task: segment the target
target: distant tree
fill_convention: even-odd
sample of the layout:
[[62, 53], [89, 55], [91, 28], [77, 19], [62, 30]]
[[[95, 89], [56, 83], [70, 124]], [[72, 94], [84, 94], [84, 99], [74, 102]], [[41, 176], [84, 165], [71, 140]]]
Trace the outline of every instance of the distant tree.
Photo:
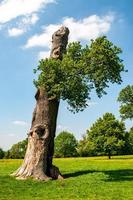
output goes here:
[[20, 159], [24, 158], [25, 152], [26, 152], [27, 144], [28, 143], [27, 139], [26, 139], [22, 141], [17, 143], [18, 144], [14, 144], [8, 152], [7, 152], [5, 157], [16, 159]]
[[8, 150], [9, 151], [5, 151], [5, 153], [4, 158], [9, 159], [10, 157], [10, 151]]
[[61, 132], [55, 139], [55, 157], [73, 157], [77, 156], [77, 152], [76, 147], [77, 147], [77, 143], [76, 139], [73, 134], [65, 131]]
[[92, 142], [95, 147], [95, 151], [98, 152], [103, 153], [108, 155], [109, 159], [110, 159], [112, 154], [117, 153], [123, 149], [125, 142], [125, 124], [122, 122], [118, 121], [112, 113], [106, 113], [103, 117], [98, 119], [87, 132], [88, 136], [88, 141]]
[[0, 159], [4, 158], [4, 150], [3, 152], [2, 148], [0, 148]]
[[128, 86], [121, 90], [119, 94], [118, 101], [119, 101], [121, 105], [120, 106], [120, 113], [123, 120], [128, 119], [133, 119], [133, 85], [128, 85]]
[[133, 153], [133, 127], [132, 127], [129, 132], [129, 139], [132, 155]]
[[126, 155], [131, 154], [133, 154], [133, 127], [127, 132], [126, 133], [125, 143], [125, 147], [123, 153], [124, 154], [128, 154]]
[[77, 147], [77, 151], [80, 157], [81, 156], [82, 157], [93, 156], [97, 155], [96, 149], [94, 143], [88, 140], [87, 134], [86, 136], [85, 134], [79, 142]]

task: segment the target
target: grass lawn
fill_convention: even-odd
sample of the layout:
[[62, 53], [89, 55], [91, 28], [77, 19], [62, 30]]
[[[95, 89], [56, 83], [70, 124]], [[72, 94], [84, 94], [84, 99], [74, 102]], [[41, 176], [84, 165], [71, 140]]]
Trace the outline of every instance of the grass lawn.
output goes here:
[[46, 182], [42, 182], [30, 180], [25, 181], [23, 180], [17, 180], [14, 178], [9, 176], [9, 174], [19, 167], [22, 161], [20, 160], [0, 160], [0, 200], [74, 200], [78, 199], [91, 200], [133, 200], [133, 156], [120, 156], [118, 157], [113, 157], [110, 161], [105, 157], [79, 158], [54, 159], [54, 164], [61, 168], [60, 169], [65, 178], [64, 180], [57, 180]]

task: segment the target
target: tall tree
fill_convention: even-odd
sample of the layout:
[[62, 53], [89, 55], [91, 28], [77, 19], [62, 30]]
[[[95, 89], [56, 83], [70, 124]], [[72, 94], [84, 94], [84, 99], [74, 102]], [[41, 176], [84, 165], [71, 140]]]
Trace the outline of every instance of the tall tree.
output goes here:
[[99, 97], [106, 93], [105, 88], [109, 86], [109, 82], [120, 84], [122, 81], [121, 76], [121, 72], [125, 70], [119, 55], [122, 52], [121, 49], [112, 44], [105, 36], [92, 40], [90, 46], [86, 45], [84, 48], [79, 42], [70, 43], [66, 52], [66, 46], [67, 46], [69, 30], [65, 27], [62, 27], [52, 35], [52, 49], [50, 58], [41, 60], [35, 72], [39, 71], [38, 80], [34, 81], [37, 88], [37, 92], [35, 96], [36, 100], [36, 106], [33, 115], [32, 124], [28, 136], [28, 145], [23, 165], [13, 174], [19, 178], [24, 178], [31, 177], [42, 180], [47, 180], [50, 178], [61, 178], [61, 175], [57, 167], [53, 166], [52, 161], [54, 150], [54, 141], [56, 126], [56, 122], [60, 100], [61, 99], [68, 101], [69, 109], [75, 112], [77, 112], [87, 107], [87, 100], [90, 99], [90, 93], [93, 88]]
[[125, 129], [125, 124], [122, 122], [120, 122], [114, 118], [116, 117], [111, 113], [106, 113], [103, 117], [98, 119], [92, 126], [88, 132], [88, 141], [93, 144], [93, 147], [95, 147], [95, 151], [98, 152], [108, 155], [109, 159], [110, 159], [113, 152], [117, 153], [117, 152], [121, 151], [125, 144], [125, 138], [126, 134]]
[[133, 119], [133, 85], [129, 85], [127, 86], [123, 89], [121, 90], [119, 94], [118, 101], [119, 101], [121, 105], [120, 106], [120, 113], [123, 120], [128, 119]]

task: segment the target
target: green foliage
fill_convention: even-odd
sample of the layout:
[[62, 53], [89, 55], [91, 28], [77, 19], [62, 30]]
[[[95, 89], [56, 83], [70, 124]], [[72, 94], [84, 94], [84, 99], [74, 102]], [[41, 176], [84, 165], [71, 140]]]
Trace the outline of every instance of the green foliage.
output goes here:
[[128, 86], [121, 90], [121, 92], [119, 94], [118, 101], [119, 101], [121, 105], [120, 106], [120, 113], [123, 120], [128, 119], [133, 119], [133, 85], [128, 85]]
[[[109, 157], [113, 154], [117, 154], [122, 151], [122, 150], [125, 146], [125, 138], [126, 134], [125, 130], [125, 126], [123, 122], [120, 122], [114, 118], [116, 117], [111, 113], [106, 113], [103, 117], [98, 119], [87, 132], [87, 135], [85, 139], [87, 141], [86, 146], [86, 149], [91, 149], [91, 153], [94, 153], [91, 155], [108, 155]], [[85, 146], [85, 145], [82, 146], [84, 146], [83, 149]]]
[[28, 140], [26, 139], [22, 141], [17, 143], [18, 144], [14, 144], [9, 151], [6, 152], [5, 157], [7, 158], [20, 159], [24, 158], [27, 146], [27, 144]]
[[121, 72], [125, 71], [121, 60], [118, 55], [122, 52], [120, 48], [116, 47], [112, 42], [108, 41], [106, 37], [104, 36], [96, 39], [97, 40], [92, 40], [90, 46], [86, 45], [84, 48], [79, 42], [74, 42], [69, 44], [66, 53], [64, 55], [62, 60], [58, 60], [50, 58], [49, 59], [41, 60], [36, 70], [34, 70], [35, 73], [39, 71], [40, 73], [37, 81], [34, 80], [34, 84], [38, 87], [43, 87], [47, 92], [49, 97], [55, 97], [59, 99], [67, 100], [70, 109], [74, 112], [82, 111], [83, 109], [87, 107], [87, 101], [90, 97], [91, 90], [94, 88], [99, 98], [100, 97], [107, 92], [104, 90], [109, 87], [109, 83], [116, 83], [120, 84], [122, 81], [121, 76]]
[[4, 152], [1, 147], [0, 150], [0, 159], [4, 158], [5, 153]]
[[97, 154], [94, 143], [88, 140], [88, 137], [85, 135], [84, 135], [81, 140], [80, 140], [78, 144], [77, 151], [80, 157], [81, 156], [82, 157], [93, 156], [97, 155]]
[[89, 79], [92, 81], [95, 86], [96, 91], [98, 96], [100, 97], [103, 95], [101, 94], [106, 94], [105, 90], [104, 89], [109, 86], [108, 84], [109, 82], [114, 83], [118, 83], [119, 85], [122, 81], [120, 74], [123, 70], [124, 72], [124, 64], [123, 66], [122, 61], [119, 57], [119, 54], [122, 53], [122, 50], [116, 46], [111, 42], [104, 36], [96, 39], [95, 42], [93, 39], [90, 47], [90, 52], [87, 57], [86, 62], [88, 62], [87, 73], [89, 75]]
[[4, 157], [5, 159], [9, 159], [10, 157], [10, 151], [8, 150], [9, 151], [5, 151], [5, 153]]
[[128, 151], [128, 154], [133, 154], [133, 126], [128, 133], [126, 134], [128, 134], [127, 137], [126, 143], [127, 143], [126, 147]]
[[73, 157], [77, 156], [77, 152], [76, 148], [77, 146], [77, 142], [73, 134], [65, 131], [61, 132], [55, 139], [55, 152], [54, 156], [57, 157]]
[[132, 127], [129, 132], [129, 139], [131, 150], [132, 155], [133, 153], [133, 127]]

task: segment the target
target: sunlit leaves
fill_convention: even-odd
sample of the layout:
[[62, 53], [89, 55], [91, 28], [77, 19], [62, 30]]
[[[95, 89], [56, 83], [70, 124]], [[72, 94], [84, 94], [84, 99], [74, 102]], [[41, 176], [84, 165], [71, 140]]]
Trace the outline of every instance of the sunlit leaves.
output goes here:
[[121, 49], [115, 46], [104, 36], [96, 39], [97, 40], [92, 40], [90, 46], [86, 45], [84, 48], [79, 42], [74, 42], [69, 44], [66, 53], [64, 55], [62, 60], [58, 60], [50, 58], [50, 59], [41, 60], [37, 69], [35, 72], [39, 71], [40, 73], [38, 77], [38, 80], [34, 81], [35, 85], [38, 87], [44, 87], [47, 92], [49, 97], [54, 97], [68, 101], [69, 109], [75, 112], [81, 111], [87, 107], [87, 101], [90, 97], [91, 90], [94, 89], [99, 97], [106, 93], [105, 88], [109, 87], [109, 83], [116, 83], [120, 84], [122, 81], [121, 76], [121, 72], [124, 71], [124, 66], [121, 59], [119, 58], [119, 54], [122, 52]]
[[124, 147], [125, 141], [126, 132], [125, 131], [125, 126], [123, 122], [118, 121], [112, 113], [106, 113], [103, 117], [98, 119], [92, 126], [88, 132], [88, 141], [90, 141], [94, 144], [96, 153], [97, 152], [103, 152], [106, 154], [110, 155], [115, 152], [115, 153], [122, 149]]
[[122, 119], [133, 119], [133, 85], [130, 86], [129, 84], [128, 86], [121, 90], [120, 95], [119, 93], [118, 101], [119, 101], [121, 105], [120, 106], [120, 112]]

